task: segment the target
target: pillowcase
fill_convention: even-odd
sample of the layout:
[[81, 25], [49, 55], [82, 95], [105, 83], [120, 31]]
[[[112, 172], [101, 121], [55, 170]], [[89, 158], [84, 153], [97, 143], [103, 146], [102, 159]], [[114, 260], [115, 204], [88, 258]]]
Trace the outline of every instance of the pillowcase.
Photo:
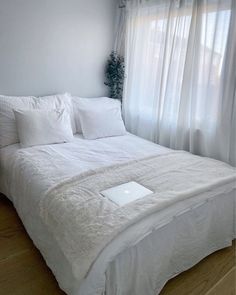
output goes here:
[[71, 120], [71, 124], [74, 135], [76, 133], [76, 129], [74, 112], [73, 108], [72, 99], [71, 95], [68, 93], [63, 94], [53, 95], [41, 97], [36, 98], [36, 103], [35, 108], [40, 109], [44, 109], [48, 110], [55, 109], [64, 109], [69, 113]]
[[121, 116], [121, 108], [119, 104], [115, 105], [106, 105], [106, 108], [97, 108], [83, 105], [79, 107], [79, 114], [81, 126], [84, 138], [89, 139], [94, 139], [113, 136], [118, 136], [126, 134], [126, 130]]
[[8, 96], [0, 95], [0, 148], [9, 145], [14, 144], [19, 142], [16, 126], [15, 116], [13, 110], [16, 109], [44, 109], [48, 110], [65, 108], [70, 114], [71, 118], [71, 125], [74, 133], [76, 133], [75, 121], [74, 117], [72, 101], [70, 94], [66, 93], [65, 94], [48, 96], [42, 97], [37, 98], [33, 96], [24, 97]]
[[91, 108], [100, 109], [104, 109], [104, 110], [111, 105], [116, 106], [118, 105], [119, 107], [121, 106], [120, 101], [106, 97], [93, 98], [89, 98], [73, 97], [72, 99], [74, 110], [75, 123], [76, 127], [76, 132], [78, 133], [82, 133], [82, 131], [80, 119], [80, 108], [93, 109]]
[[73, 140], [73, 134], [71, 126], [70, 117], [66, 110], [62, 109], [63, 110], [14, 110], [16, 120], [16, 124], [21, 146], [24, 147], [28, 147], [38, 145], [52, 144], [57, 143], [68, 142]]
[[25, 97], [17, 97], [0, 95], [0, 146], [1, 148], [8, 145], [14, 144], [18, 142], [19, 142], [16, 126], [15, 118], [14, 114], [13, 109], [33, 109], [35, 105], [35, 99], [33, 96]]

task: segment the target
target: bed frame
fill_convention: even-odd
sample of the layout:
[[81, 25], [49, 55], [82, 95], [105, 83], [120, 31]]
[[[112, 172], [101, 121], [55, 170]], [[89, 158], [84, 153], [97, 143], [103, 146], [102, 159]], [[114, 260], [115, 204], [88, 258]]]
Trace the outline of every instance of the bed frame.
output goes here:
[[[17, 290], [17, 294], [31, 295], [32, 294], [37, 295], [42, 294], [43, 289], [45, 294], [49, 294], [60, 295], [65, 294], [59, 287], [51, 271], [47, 266], [38, 250], [34, 246], [23, 226], [11, 202], [4, 196], [0, 194], [0, 282], [2, 294], [14, 294], [14, 290]], [[171, 280], [165, 286], [160, 295], [174, 295], [178, 294], [185, 295], [236, 295], [236, 240], [231, 247], [218, 251], [204, 259], [194, 267]]]

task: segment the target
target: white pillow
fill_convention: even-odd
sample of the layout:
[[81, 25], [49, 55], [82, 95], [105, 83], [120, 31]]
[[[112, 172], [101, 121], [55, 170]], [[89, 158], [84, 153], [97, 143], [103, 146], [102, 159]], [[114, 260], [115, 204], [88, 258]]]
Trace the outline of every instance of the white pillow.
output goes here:
[[48, 110], [55, 109], [64, 109], [70, 114], [71, 120], [71, 124], [74, 135], [76, 133], [76, 129], [74, 113], [71, 94], [70, 96], [70, 94], [68, 93], [63, 94], [53, 95], [41, 97], [36, 98], [36, 106], [34, 106], [38, 109], [44, 109]]
[[0, 148], [9, 145], [14, 144], [19, 142], [19, 140], [16, 127], [16, 123], [14, 114], [13, 109], [44, 109], [49, 110], [56, 109], [60, 108], [60, 109], [64, 108], [70, 113], [71, 119], [71, 124], [73, 133], [76, 133], [75, 121], [74, 117], [72, 99], [70, 94], [64, 93], [66, 94], [48, 96], [42, 97], [37, 98], [32, 96], [24, 97], [19, 97], [0, 95]]
[[106, 105], [106, 108], [99, 108], [84, 106], [79, 106], [79, 113], [80, 119], [83, 135], [86, 139], [94, 139], [113, 136], [118, 136], [126, 134], [126, 130], [121, 116], [121, 108], [119, 104], [115, 105]]
[[0, 95], [0, 147], [2, 147], [13, 144], [19, 142], [16, 126], [15, 118], [13, 110], [16, 109], [33, 109], [35, 105], [35, 98], [31, 96], [27, 97], [17, 97]]
[[28, 147], [37, 145], [52, 144], [57, 143], [68, 142], [73, 140], [73, 134], [71, 126], [70, 117], [66, 110], [62, 109], [63, 110], [14, 110], [16, 121], [17, 129], [20, 141], [22, 147]]
[[80, 108], [84, 108], [85, 107], [87, 109], [91, 108], [100, 109], [104, 109], [104, 110], [109, 106], [113, 105], [114, 106], [118, 105], [120, 108], [120, 101], [106, 97], [90, 98], [73, 97], [72, 100], [74, 109], [74, 113], [76, 128], [76, 132], [78, 133], [82, 133], [81, 123], [80, 120], [80, 116], [79, 112]]

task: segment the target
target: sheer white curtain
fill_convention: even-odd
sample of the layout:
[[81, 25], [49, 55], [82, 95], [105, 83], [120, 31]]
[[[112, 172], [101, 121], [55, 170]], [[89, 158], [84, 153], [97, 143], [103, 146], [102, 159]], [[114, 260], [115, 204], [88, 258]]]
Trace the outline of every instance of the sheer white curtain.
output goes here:
[[232, 165], [236, 165], [236, 91], [236, 41], [235, 0], [128, 0], [126, 6], [126, 44], [125, 48], [126, 64], [126, 75], [123, 110], [127, 129], [133, 133], [163, 145], [176, 149], [184, 149], [200, 155], [209, 156], [228, 162]]

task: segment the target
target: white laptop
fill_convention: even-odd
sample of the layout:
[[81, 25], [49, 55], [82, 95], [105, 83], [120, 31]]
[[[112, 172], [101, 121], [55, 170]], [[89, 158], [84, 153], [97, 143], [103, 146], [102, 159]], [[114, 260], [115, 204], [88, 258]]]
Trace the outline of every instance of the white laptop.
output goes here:
[[132, 182], [125, 183], [111, 188], [100, 192], [105, 197], [109, 199], [120, 206], [126, 205], [126, 204], [134, 201], [144, 197], [153, 193], [152, 191], [141, 185], [136, 182], [132, 181]]

